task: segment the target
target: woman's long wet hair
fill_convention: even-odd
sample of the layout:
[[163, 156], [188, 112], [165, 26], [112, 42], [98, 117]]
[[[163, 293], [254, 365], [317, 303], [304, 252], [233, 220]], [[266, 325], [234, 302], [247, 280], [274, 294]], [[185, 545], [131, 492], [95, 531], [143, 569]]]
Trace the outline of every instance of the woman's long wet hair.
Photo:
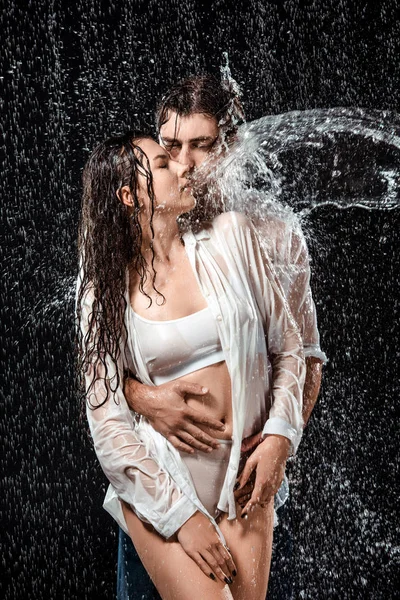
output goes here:
[[162, 99], [156, 111], [156, 121], [158, 133], [164, 123], [168, 121], [171, 111], [180, 117], [185, 117], [195, 113], [200, 113], [215, 118], [220, 129], [222, 139], [228, 143], [235, 134], [238, 126], [244, 119], [244, 114], [242, 105], [237, 91], [228, 78], [221, 81], [211, 75], [204, 75], [190, 77], [176, 84]]
[[[84, 390], [85, 373], [94, 373], [86, 394], [90, 407], [99, 408], [109, 399], [110, 391], [113, 396], [121, 383], [117, 365], [120, 354], [120, 341], [124, 328], [124, 315], [127, 304], [126, 297], [127, 267], [131, 267], [139, 275], [139, 290], [151, 300], [144, 290], [144, 284], [150, 275], [155, 292], [155, 271], [152, 263], [150, 271], [142, 254], [142, 230], [139, 219], [138, 177], [140, 173], [145, 176], [150, 205], [150, 229], [154, 237], [152, 222], [154, 210], [154, 196], [152, 175], [148, 158], [138, 145], [142, 139], [150, 138], [149, 135], [134, 135], [132, 131], [125, 134], [108, 139], [97, 146], [86, 163], [83, 174], [83, 186], [82, 209], [79, 229], [78, 246], [80, 265], [80, 283], [77, 299], [77, 336], [78, 372], [80, 383]], [[89, 400], [95, 384], [99, 378], [98, 371], [104, 373], [106, 395], [105, 402], [92, 404]], [[129, 187], [133, 200], [133, 206], [131, 210], [121, 201], [119, 193], [123, 186]], [[82, 316], [82, 304], [87, 293], [91, 295], [91, 312], [87, 318]], [[116, 375], [110, 378], [105, 356], [112, 361]]]

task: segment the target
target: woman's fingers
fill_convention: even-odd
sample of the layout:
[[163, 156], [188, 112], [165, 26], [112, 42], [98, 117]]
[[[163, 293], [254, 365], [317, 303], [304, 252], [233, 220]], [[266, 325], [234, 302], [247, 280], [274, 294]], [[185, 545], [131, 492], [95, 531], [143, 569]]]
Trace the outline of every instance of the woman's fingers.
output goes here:
[[194, 561], [199, 567], [204, 574], [214, 580], [217, 580], [217, 577], [213, 569], [203, 557], [198, 553], [194, 553], [193, 555], [189, 554], [188, 554]]
[[204, 550], [201, 555], [211, 569], [211, 570], [221, 582], [229, 584], [233, 582], [232, 578], [230, 576], [230, 572], [227, 566], [225, 561], [220, 558], [217, 552], [215, 557], [215, 549], [210, 550]]
[[255, 471], [253, 471], [249, 478], [249, 479], [245, 485], [241, 488], [237, 489], [234, 493], [234, 494], [236, 501], [240, 503], [240, 501], [242, 497], [252, 493], [253, 491], [255, 479]]
[[231, 576], [236, 569], [232, 558], [230, 554], [222, 543], [214, 526], [205, 515], [198, 510], [177, 531], [177, 538], [183, 549], [198, 565], [204, 573], [212, 579], [217, 578], [222, 582], [230, 584], [233, 581]]
[[251, 497], [251, 493], [248, 493], [237, 500], [237, 502], [242, 509], [243, 509], [246, 504]]
[[262, 431], [259, 432], [242, 440], [241, 448], [241, 452], [244, 453], [251, 451], [255, 451], [254, 450], [259, 444], [261, 440], [262, 435]]
[[[215, 547], [215, 551], [213, 553], [217, 561], [220, 556], [219, 561], [223, 561], [223, 563], [219, 562], [219, 564], [222, 570], [228, 574], [231, 578], [236, 576], [237, 572], [236, 566], [233, 560], [232, 556], [225, 546], [221, 544]], [[227, 572], [223, 565], [226, 565]]]

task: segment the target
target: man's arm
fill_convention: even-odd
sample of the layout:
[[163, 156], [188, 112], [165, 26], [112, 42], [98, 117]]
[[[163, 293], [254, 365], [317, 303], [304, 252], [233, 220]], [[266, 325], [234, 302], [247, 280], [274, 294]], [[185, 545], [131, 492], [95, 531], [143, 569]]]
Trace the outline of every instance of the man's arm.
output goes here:
[[306, 361], [306, 378], [303, 393], [303, 408], [302, 413], [305, 425], [308, 421], [317, 399], [322, 377], [322, 365], [327, 361], [327, 357], [321, 349], [318, 328], [316, 310], [312, 295], [310, 284], [310, 260], [307, 245], [299, 223], [294, 218], [286, 222], [272, 215], [267, 218], [257, 221], [255, 225], [263, 246], [272, 261], [275, 270], [289, 304], [292, 315], [299, 328], [302, 339]]
[[315, 305], [313, 299], [310, 284], [311, 275], [309, 254], [306, 241], [299, 225], [294, 222], [293, 226], [283, 225], [276, 221], [270, 227], [275, 232], [274, 245], [270, 243], [266, 249], [272, 256], [275, 269], [286, 295], [292, 315], [301, 333], [306, 361], [306, 375], [303, 393], [303, 403], [302, 414], [305, 428], [318, 397], [322, 376], [322, 366], [327, 360], [326, 356], [320, 347], [320, 342]]
[[195, 449], [208, 452], [219, 446], [217, 440], [204, 432], [201, 427], [209, 427], [216, 430], [216, 435], [226, 428], [222, 422], [204, 415], [199, 411], [188, 406], [185, 400], [186, 395], [195, 396], [201, 396], [207, 393], [208, 389], [198, 384], [181, 381], [173, 381], [157, 386], [149, 386], [141, 383], [133, 377], [127, 377], [124, 384], [124, 394], [129, 407], [137, 413], [146, 417], [155, 430], [162, 434], [177, 449], [189, 453], [193, 453]]
[[302, 414], [305, 428], [308, 422], [317, 400], [321, 384], [323, 361], [315, 356], [310, 356], [306, 358], [306, 376], [303, 395], [303, 403]]

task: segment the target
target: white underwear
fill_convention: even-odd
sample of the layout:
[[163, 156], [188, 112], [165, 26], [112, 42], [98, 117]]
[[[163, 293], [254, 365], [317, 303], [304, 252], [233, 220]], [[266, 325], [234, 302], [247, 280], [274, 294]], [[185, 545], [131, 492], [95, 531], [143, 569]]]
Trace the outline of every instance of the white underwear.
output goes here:
[[[200, 501], [207, 510], [215, 519], [223, 513], [218, 509], [218, 505], [223, 484], [228, 466], [232, 444], [231, 440], [226, 440], [216, 439], [221, 447], [217, 449], [213, 449], [211, 453], [206, 453], [195, 449], [193, 454], [189, 454], [185, 452], [180, 452], [180, 456], [186, 465], [190, 473], [195, 490]], [[278, 523], [278, 519], [276, 511], [285, 503], [289, 495], [289, 488], [286, 473], [281, 485], [274, 499], [274, 528]], [[250, 452], [242, 454], [238, 472], [241, 473], [247, 459], [251, 454], [251, 450]]]
[[217, 507], [227, 470], [231, 451], [232, 441], [217, 439], [220, 446], [218, 449], [214, 449], [209, 453], [204, 452], [195, 449], [193, 454], [189, 454], [185, 452], [180, 452], [180, 456], [186, 465], [190, 473], [195, 490], [199, 499], [203, 505], [212, 516], [217, 517], [220, 512]]

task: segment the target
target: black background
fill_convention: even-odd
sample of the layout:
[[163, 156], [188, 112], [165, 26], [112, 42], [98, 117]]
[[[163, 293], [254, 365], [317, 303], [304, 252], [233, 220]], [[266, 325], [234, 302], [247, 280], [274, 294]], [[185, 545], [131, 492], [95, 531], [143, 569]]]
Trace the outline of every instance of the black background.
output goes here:
[[[242, 87], [248, 121], [270, 113], [340, 106], [398, 111], [399, 73], [396, 2], [292, 2], [255, 1], [248, 3], [176, 1], [95, 2], [82, 0], [69, 4], [56, 1], [2, 3], [1, 30], [2, 135], [1, 154], [2, 176], [2, 280], [1, 297], [2, 359], [2, 510], [2, 597], [12, 600], [49, 598], [88, 599], [112, 598], [115, 590], [116, 527], [101, 507], [106, 485], [79, 415], [80, 411], [73, 376], [73, 305], [81, 171], [88, 153], [97, 141], [133, 125], [152, 128], [156, 100], [181, 76], [206, 72], [218, 73], [223, 51], [228, 51], [233, 74]], [[399, 211], [367, 211], [358, 207], [341, 210], [322, 206], [309, 217], [314, 291], [323, 346], [331, 360], [325, 371], [322, 393], [295, 463], [290, 466], [293, 499], [291, 511], [294, 541], [293, 575], [296, 582], [295, 598], [398, 598], [396, 577], [395, 478], [397, 473], [395, 409], [398, 393]], [[286, 598], [279, 584], [279, 558], [274, 557], [271, 598]]]

